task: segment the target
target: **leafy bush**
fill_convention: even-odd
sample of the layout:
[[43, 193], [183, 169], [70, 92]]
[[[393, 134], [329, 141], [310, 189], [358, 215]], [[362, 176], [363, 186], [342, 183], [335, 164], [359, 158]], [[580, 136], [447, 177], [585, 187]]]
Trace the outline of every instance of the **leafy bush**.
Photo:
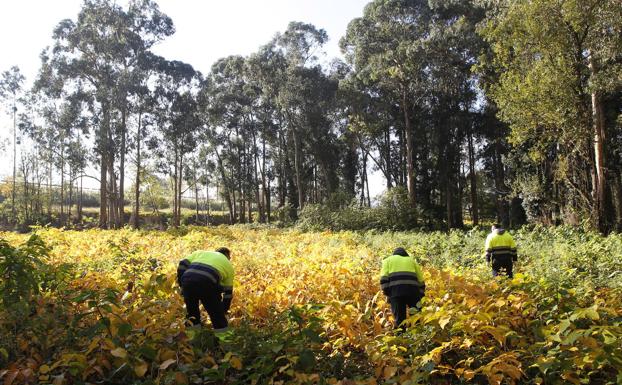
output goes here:
[[342, 194], [329, 199], [327, 203], [321, 204], [308, 204], [301, 210], [299, 219], [296, 224], [300, 229], [317, 231], [327, 229], [338, 231], [343, 230], [366, 230], [370, 229], [387, 230], [405, 230], [416, 227], [417, 211], [410, 206], [407, 190], [401, 187], [396, 187], [386, 192], [381, 198], [379, 205], [375, 207], [362, 207], [354, 200], [345, 206]]

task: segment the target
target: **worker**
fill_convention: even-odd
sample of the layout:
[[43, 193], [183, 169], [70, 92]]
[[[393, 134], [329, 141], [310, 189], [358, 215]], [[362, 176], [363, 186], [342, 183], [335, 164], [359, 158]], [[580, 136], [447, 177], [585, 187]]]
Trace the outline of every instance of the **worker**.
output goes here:
[[384, 294], [388, 297], [393, 315], [395, 320], [395, 328], [399, 328], [406, 318], [407, 312], [407, 308], [416, 309], [425, 292], [425, 284], [421, 268], [415, 260], [408, 254], [404, 248], [398, 247], [393, 251], [392, 255], [384, 258], [382, 262], [380, 284]]
[[210, 318], [215, 333], [224, 335], [227, 331], [228, 323], [226, 316], [231, 304], [233, 293], [234, 270], [230, 261], [230, 250], [224, 246], [214, 251], [197, 251], [180, 261], [177, 271], [177, 279], [182, 290], [187, 312], [187, 318], [195, 325], [201, 325], [201, 320], [199, 306], [199, 302], [202, 303]]
[[505, 272], [509, 278], [513, 278], [513, 264], [517, 259], [517, 247], [515, 242], [511, 235], [499, 224], [492, 224], [491, 232], [487, 237], [485, 244], [485, 254], [487, 262], [492, 264], [492, 272], [495, 277]]

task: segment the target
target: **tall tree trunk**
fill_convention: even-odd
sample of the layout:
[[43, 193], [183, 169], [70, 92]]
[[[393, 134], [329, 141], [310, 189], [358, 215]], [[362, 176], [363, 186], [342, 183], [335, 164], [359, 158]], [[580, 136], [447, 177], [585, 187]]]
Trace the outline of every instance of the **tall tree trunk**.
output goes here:
[[391, 158], [391, 148], [390, 131], [389, 127], [385, 132], [385, 148], [386, 154], [385, 158], [386, 168], [386, 182], [387, 190], [389, 190], [393, 187], [392, 178], [392, 172], [393, 170]]
[[509, 216], [508, 203], [505, 199], [505, 194], [506, 188], [505, 183], [504, 166], [502, 160], [502, 138], [501, 127], [499, 125], [496, 131], [494, 160], [496, 200], [497, 206], [497, 217], [496, 221], [504, 226], [509, 225]]
[[193, 172], [194, 170], [194, 185], [195, 195], [195, 224], [199, 225], [199, 220], [200, 216], [199, 209], [199, 198], [198, 193], [199, 195], [198, 183], [196, 166], [195, 166]]
[[47, 213], [48, 217], [51, 216], [52, 210], [53, 192], [53, 188], [52, 163], [51, 158], [50, 160], [47, 164], [47, 174], [48, 172], [47, 181], [47, 189], [48, 193], [47, 200]]
[[72, 210], [73, 200], [73, 186], [74, 182], [73, 177], [74, 177], [74, 173], [70, 165], [69, 180], [69, 197], [68, 208], [68, 212], [67, 214], [69, 223], [71, 223]]
[[84, 170], [80, 170], [81, 175], [80, 176], [80, 181], [79, 196], [77, 212], [77, 219], [78, 223], [82, 223], [83, 207], [83, 176]]
[[404, 88], [402, 96], [402, 105], [404, 116], [406, 143], [407, 171], [408, 188], [409, 198], [412, 207], [415, 207], [416, 203], [415, 178], [414, 165], [414, 143], [411, 123], [409, 107], [406, 90]]
[[297, 129], [292, 128], [291, 131], [293, 136], [294, 146], [294, 163], [295, 171], [296, 185], [298, 192], [298, 209], [302, 209], [304, 206], [304, 195], [302, 177], [302, 151], [300, 138], [296, 130]]
[[367, 153], [365, 156], [364, 167], [363, 165], [364, 169], [363, 172], [365, 177], [365, 181], [367, 200], [367, 207], [371, 207], [371, 199], [369, 187], [369, 182], [367, 166]]
[[134, 230], [139, 228], [140, 202], [140, 184], [141, 162], [141, 146], [142, 112], [140, 109], [138, 119], [138, 126], [136, 138], [136, 144], [137, 148], [136, 155], [136, 174], [135, 181], [134, 202], [133, 225]]
[[318, 193], [317, 172], [317, 164], [314, 164], [312, 169], [313, 179], [313, 190], [311, 194], [311, 203], [317, 203], [318, 201]]
[[258, 221], [261, 223], [265, 223], [265, 214], [262, 200], [261, 200], [259, 180], [259, 171], [260, 165], [258, 148], [255, 134], [253, 131], [253, 166], [254, 178], [253, 188], [255, 195], [255, 200], [258, 213]]
[[181, 215], [182, 197], [183, 171], [184, 161], [183, 163], [184, 158], [184, 154], [180, 150], [180, 160], [178, 180], [178, 188], [177, 190], [178, 194], [177, 217], [176, 221], [177, 225], [177, 226], [181, 225]]
[[[447, 175], [445, 179], [445, 188], [446, 212], [447, 228], [449, 229], [453, 228], [454, 221], [453, 220], [453, 196], [452, 187], [449, 175]], [[446, 173], [449, 174], [449, 172]]]
[[468, 142], [469, 173], [470, 185], [471, 209], [471, 218], [474, 226], [479, 225], [479, 214], [478, 210], [477, 189], [477, 179], [475, 171], [475, 154], [473, 140], [473, 136], [469, 127], [469, 132], [467, 136]]
[[224, 191], [223, 195], [227, 204], [229, 212], [229, 218], [230, 224], [235, 223], [235, 213], [229, 189], [229, 184], [226, 175], [222, 159], [217, 149], [215, 153], [217, 157], [218, 166], [221, 176], [223, 183]]
[[270, 223], [270, 199], [266, 184], [266, 142], [265, 137], [262, 136], [262, 160], [261, 164], [262, 194], [263, 203], [265, 216], [264, 221]]
[[288, 177], [286, 174], [286, 152], [283, 150], [285, 146], [283, 138], [282, 132], [279, 132], [279, 144], [278, 148], [279, 160], [279, 170], [280, 168], [278, 184], [279, 182], [279, 202], [278, 207], [284, 207], [285, 205], [287, 193], [287, 181]]
[[119, 182], [119, 191], [117, 207], [118, 211], [117, 218], [117, 226], [118, 228], [122, 227], [125, 222], [125, 212], [124, 191], [125, 169], [126, 145], [126, 133], [127, 129], [126, 125], [126, 121], [127, 109], [126, 102], [124, 99], [124, 104], [122, 108], [121, 131], [120, 159]]
[[206, 218], [205, 223], [206, 225], [210, 225], [210, 205], [209, 186], [209, 173], [208, 175], [206, 170], [206, 185], [205, 189], [206, 195]]
[[16, 191], [16, 168], [17, 170], [16, 161], [17, 131], [16, 120], [16, 114], [17, 110], [16, 105], [16, 96], [14, 93], [13, 98], [13, 106], [12, 110], [13, 114], [13, 158], [13, 183], [11, 203], [12, 219], [15, 224], [16, 222], [16, 209], [15, 205]]
[[[602, 232], [607, 233], [610, 229], [610, 225], [607, 220], [608, 212], [611, 208], [607, 192], [608, 187], [607, 178], [606, 150], [605, 147], [606, 141], [605, 122], [601, 95], [597, 92], [592, 92], [591, 97], [593, 136], [596, 182], [594, 187], [596, 194], [595, 209], [595, 213], [598, 229]], [[595, 60], [590, 52], [589, 55], [589, 66], [592, 76], [596, 75], [597, 69]]]
[[107, 189], [107, 179], [108, 169], [107, 171], [109, 149], [108, 140], [108, 134], [110, 122], [110, 113], [108, 104], [105, 100], [102, 104], [102, 122], [100, 130], [100, 144], [99, 142], [100, 150], [100, 198], [99, 221], [99, 228], [105, 228], [108, 226], [107, 205], [108, 196]]
[[267, 183], [266, 190], [264, 191], [266, 203], [266, 211], [267, 223], [271, 223], [271, 192], [270, 181], [268, 178]]
[[109, 193], [110, 191], [109, 200], [109, 222], [112, 227], [117, 228], [117, 224], [118, 222], [117, 218], [118, 214], [117, 207], [118, 200], [117, 199], [118, 194], [117, 187], [116, 175], [114, 171], [114, 161], [113, 156], [114, 155], [110, 154], [108, 167], [109, 175]]
[[172, 223], [174, 227], [178, 226], [176, 220], [177, 211], [177, 207], [178, 201], [177, 200], [178, 192], [177, 194], [178, 162], [178, 152], [177, 143], [175, 143], [174, 156], [174, 161], [173, 184], [173, 206], [172, 219]]
[[60, 221], [61, 225], [65, 225], [64, 208], [64, 170], [64, 137], [61, 137], [60, 150], [60, 174], [61, 178], [60, 185]]

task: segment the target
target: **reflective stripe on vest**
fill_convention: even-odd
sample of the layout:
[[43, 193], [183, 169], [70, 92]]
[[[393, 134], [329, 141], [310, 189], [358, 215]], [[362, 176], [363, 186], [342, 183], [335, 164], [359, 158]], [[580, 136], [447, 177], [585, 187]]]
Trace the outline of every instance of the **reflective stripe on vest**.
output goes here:
[[190, 274], [190, 275], [194, 274], [199, 275], [206, 277], [215, 284], [218, 285], [220, 279], [220, 275], [217, 270], [210, 266], [202, 263], [195, 262], [195, 263], [190, 264], [189, 268], [184, 272], [184, 276]]

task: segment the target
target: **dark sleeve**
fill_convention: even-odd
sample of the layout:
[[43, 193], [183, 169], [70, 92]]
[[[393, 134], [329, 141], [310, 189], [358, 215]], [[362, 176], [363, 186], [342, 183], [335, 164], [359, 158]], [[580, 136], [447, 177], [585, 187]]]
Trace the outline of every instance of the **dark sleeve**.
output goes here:
[[230, 308], [233, 296], [233, 287], [223, 287], [223, 309], [226, 314]]
[[384, 295], [386, 296], [390, 296], [389, 277], [387, 276], [382, 276], [380, 279], [380, 285]]
[[180, 261], [177, 269], [177, 280], [179, 285], [181, 286], [181, 279], [184, 273], [188, 268], [190, 264], [190, 263], [187, 259], [183, 259], [185, 260]]

